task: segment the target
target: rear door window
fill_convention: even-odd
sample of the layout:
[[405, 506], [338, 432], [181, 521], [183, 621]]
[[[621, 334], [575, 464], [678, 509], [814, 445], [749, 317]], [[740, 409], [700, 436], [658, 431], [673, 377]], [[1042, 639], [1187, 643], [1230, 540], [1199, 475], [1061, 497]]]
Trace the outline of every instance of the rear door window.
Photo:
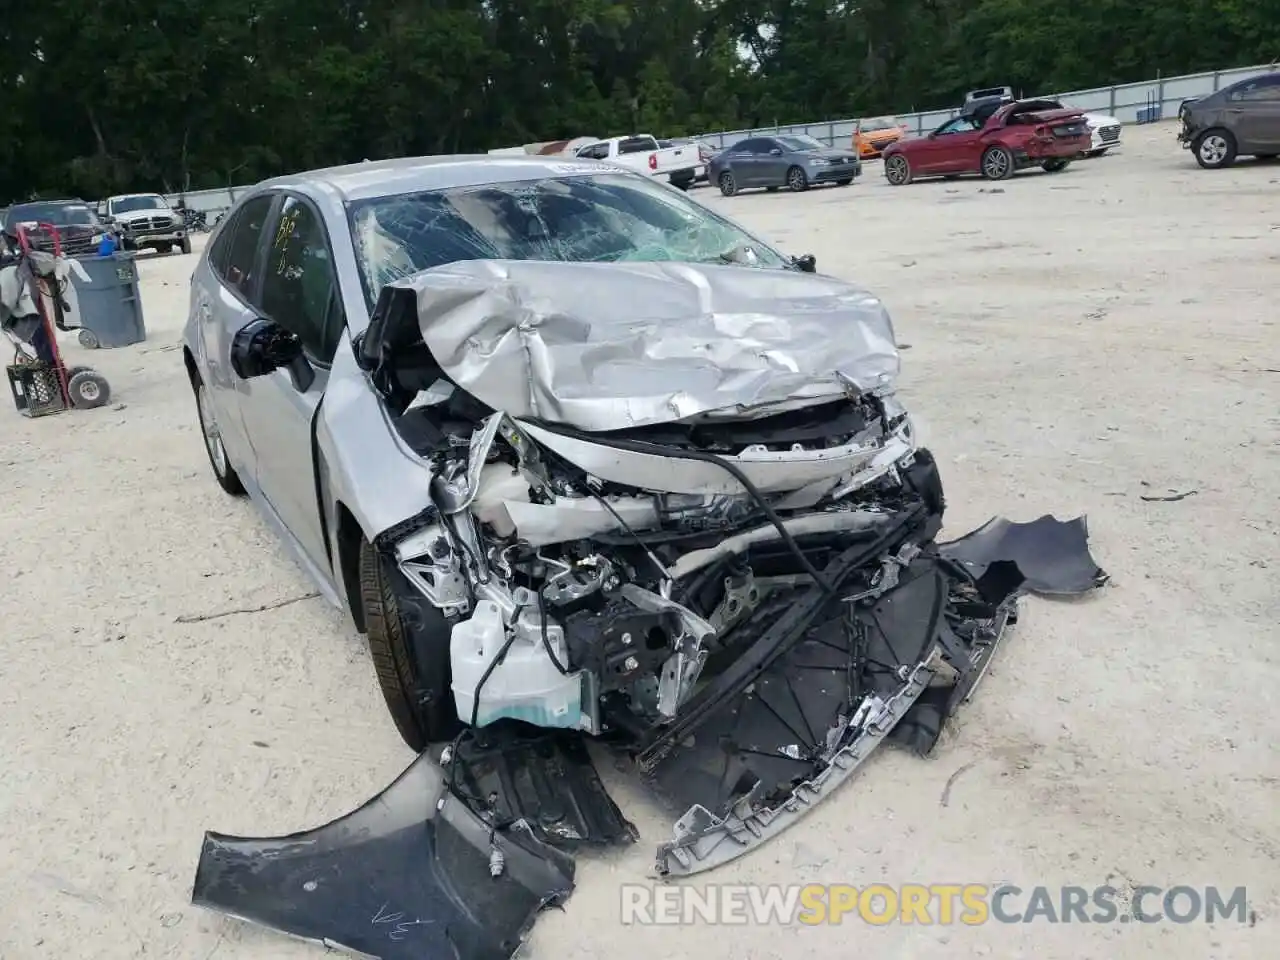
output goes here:
[[234, 223], [230, 224], [224, 260], [220, 274], [225, 283], [248, 301], [253, 295], [260, 240], [276, 195], [267, 193], [253, 198], [245, 203], [237, 215]]
[[652, 137], [633, 137], [621, 140], [618, 144], [618, 154], [622, 155], [640, 152], [651, 151], [658, 149], [658, 142]]

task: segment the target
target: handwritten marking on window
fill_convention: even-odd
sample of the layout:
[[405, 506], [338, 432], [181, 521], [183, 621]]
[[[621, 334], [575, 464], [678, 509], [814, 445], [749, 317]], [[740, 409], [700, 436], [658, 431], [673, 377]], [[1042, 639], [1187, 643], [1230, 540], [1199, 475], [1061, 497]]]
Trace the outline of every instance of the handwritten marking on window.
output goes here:
[[405, 920], [406, 914], [402, 911], [388, 912], [389, 903], [384, 903], [373, 916], [371, 923], [376, 926], [382, 925], [387, 928], [388, 939], [395, 942], [400, 942], [406, 939], [412, 931], [412, 927], [433, 924], [435, 920], [425, 920], [419, 919]]

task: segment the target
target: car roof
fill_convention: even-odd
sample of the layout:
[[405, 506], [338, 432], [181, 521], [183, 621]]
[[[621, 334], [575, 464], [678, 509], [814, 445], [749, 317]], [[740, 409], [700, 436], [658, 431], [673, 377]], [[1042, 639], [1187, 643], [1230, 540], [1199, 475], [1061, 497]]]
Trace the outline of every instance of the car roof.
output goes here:
[[258, 188], [322, 187], [337, 192], [345, 201], [356, 201], [397, 194], [506, 182], [607, 173], [624, 173], [623, 168], [613, 164], [567, 157], [545, 156], [497, 156], [483, 155], [447, 155], [388, 159], [312, 170], [275, 178], [259, 183]]
[[164, 200], [163, 194], [156, 191], [146, 192], [124, 194], [112, 195], [107, 199], [111, 200], [128, 199], [138, 197], [159, 197]]
[[44, 205], [73, 204], [82, 204], [87, 205], [85, 201], [79, 198], [49, 198], [19, 202], [12, 204], [10, 209], [27, 206]]

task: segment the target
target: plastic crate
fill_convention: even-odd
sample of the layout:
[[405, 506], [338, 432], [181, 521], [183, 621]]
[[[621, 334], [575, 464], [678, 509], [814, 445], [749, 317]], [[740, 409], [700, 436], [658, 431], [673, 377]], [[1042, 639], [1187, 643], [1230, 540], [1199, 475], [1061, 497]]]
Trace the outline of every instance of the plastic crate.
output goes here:
[[10, 388], [17, 410], [25, 417], [38, 417], [61, 412], [67, 408], [57, 373], [54, 368], [42, 362], [10, 364], [6, 369]]

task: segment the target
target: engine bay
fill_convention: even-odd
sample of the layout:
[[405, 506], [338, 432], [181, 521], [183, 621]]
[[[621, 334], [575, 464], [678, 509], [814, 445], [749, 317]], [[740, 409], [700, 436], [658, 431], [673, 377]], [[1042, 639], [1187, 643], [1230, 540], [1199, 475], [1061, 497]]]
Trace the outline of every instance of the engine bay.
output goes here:
[[916, 454], [908, 416], [883, 397], [852, 397], [751, 419], [708, 418], [589, 436], [557, 425], [520, 422], [499, 413], [467, 421], [477, 404], [441, 378], [408, 405], [395, 422], [432, 466], [434, 520], [396, 544], [396, 559], [408, 579], [450, 623], [451, 683], [460, 721], [478, 727], [505, 718], [597, 735], [622, 729], [635, 734], [673, 719], [716, 656], [734, 648], [776, 601], [812, 579], [815, 567], [852, 540], [871, 537], [898, 509], [928, 499], [933, 514], [942, 511], [942, 490], [928, 453]]

